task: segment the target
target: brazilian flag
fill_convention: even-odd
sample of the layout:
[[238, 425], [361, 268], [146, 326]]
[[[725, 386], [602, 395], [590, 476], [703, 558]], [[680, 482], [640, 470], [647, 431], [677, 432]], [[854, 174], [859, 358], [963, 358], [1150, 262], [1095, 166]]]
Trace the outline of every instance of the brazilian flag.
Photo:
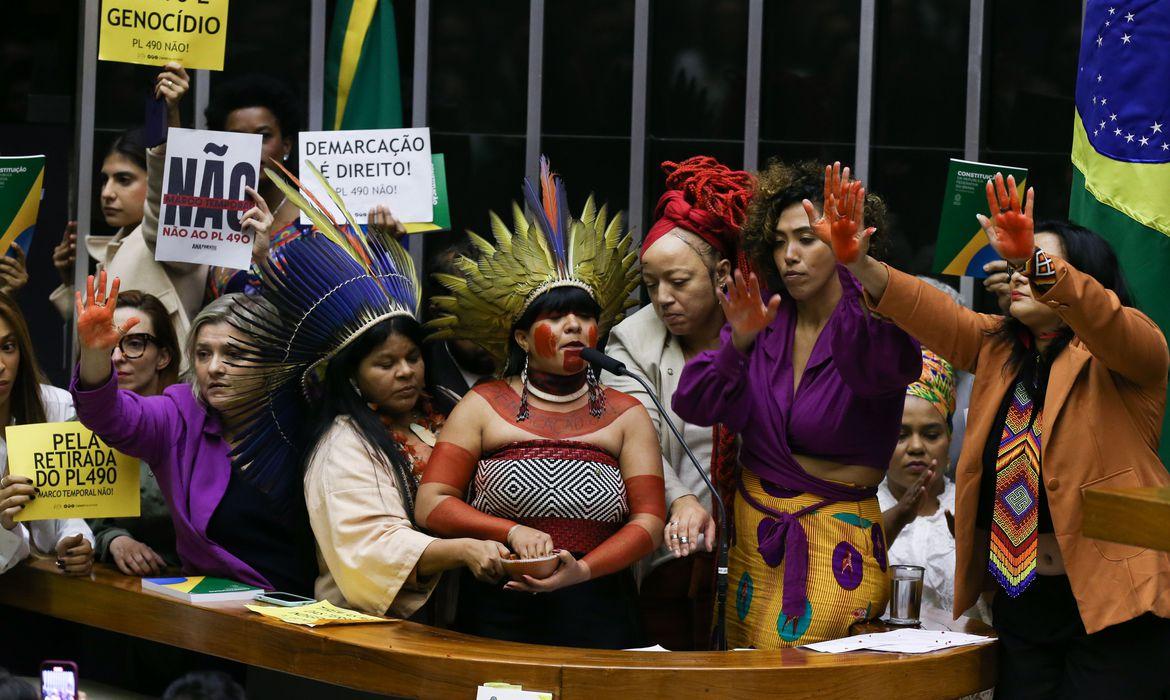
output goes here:
[[402, 126], [401, 92], [394, 10], [391, 0], [339, 0], [336, 7], [325, 64], [324, 128], [330, 130], [353, 129], [398, 128]]
[[[1170, 336], [1170, 3], [1165, 0], [1088, 0], [1085, 11], [1076, 90], [1077, 113], [1073, 133], [1072, 162], [1074, 167], [1070, 219], [1105, 236], [1116, 251], [1138, 307], [1149, 316]], [[1170, 421], [1164, 421], [1160, 454], [1164, 464], [1170, 468]]]

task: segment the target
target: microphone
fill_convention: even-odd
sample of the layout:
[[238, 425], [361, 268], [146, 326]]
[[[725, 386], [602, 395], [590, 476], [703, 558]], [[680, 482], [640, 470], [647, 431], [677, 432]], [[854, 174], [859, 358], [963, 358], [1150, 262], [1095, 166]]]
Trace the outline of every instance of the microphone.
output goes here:
[[582, 359], [614, 375], [630, 377], [642, 386], [659, 411], [663, 422], [668, 426], [702, 479], [716, 506], [718, 530], [716, 581], [716, 617], [714, 635], [712, 646], [715, 650], [726, 651], [725, 613], [728, 584], [728, 551], [726, 513], [725, 505], [718, 491], [684, 439], [681, 433], [671, 420], [665, 408], [648, 382], [640, 376], [629, 371], [625, 364], [593, 348], [584, 348], [580, 355]]
[[624, 363], [594, 348], [587, 347], [581, 351], [580, 356], [582, 359], [612, 374], [620, 376], [633, 376], [629, 372]]

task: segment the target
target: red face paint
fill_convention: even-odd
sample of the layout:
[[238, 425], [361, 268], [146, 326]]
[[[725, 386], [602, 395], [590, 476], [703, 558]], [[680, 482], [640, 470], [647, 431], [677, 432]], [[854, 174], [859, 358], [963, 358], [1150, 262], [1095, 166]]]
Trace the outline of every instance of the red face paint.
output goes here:
[[596, 324], [589, 329], [587, 343], [588, 347], [595, 348], [597, 344], [597, 339], [598, 333]]
[[564, 370], [573, 374], [585, 370], [585, 362], [580, 358], [581, 347], [572, 347], [565, 350], [563, 365]]
[[539, 356], [547, 358], [554, 358], [557, 353], [557, 339], [550, 324], [546, 323], [539, 323], [534, 333], [534, 349]]

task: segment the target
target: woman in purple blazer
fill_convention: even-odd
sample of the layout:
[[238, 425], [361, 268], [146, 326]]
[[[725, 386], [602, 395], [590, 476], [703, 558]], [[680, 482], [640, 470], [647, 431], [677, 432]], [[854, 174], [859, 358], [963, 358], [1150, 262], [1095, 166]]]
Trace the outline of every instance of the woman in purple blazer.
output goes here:
[[159, 396], [144, 397], [118, 388], [111, 361], [112, 349], [138, 321], [133, 317], [120, 327], [113, 323], [119, 282], [116, 277], [106, 295], [106, 274], [102, 271], [96, 293], [92, 275], [89, 279], [86, 300], [77, 295], [77, 318], [81, 355], [70, 386], [79, 420], [110, 445], [149, 464], [170, 507], [177, 537], [177, 552], [186, 574], [219, 576], [268, 589], [311, 595], [317, 572], [313, 540], [302, 501], [280, 504], [244, 477], [231, 455], [239, 424], [226, 412], [234, 395], [230, 382], [241, 370], [232, 364], [241, 332], [227, 320], [243, 295], [225, 295], [206, 307], [193, 321], [187, 341], [192, 383], [172, 385]]

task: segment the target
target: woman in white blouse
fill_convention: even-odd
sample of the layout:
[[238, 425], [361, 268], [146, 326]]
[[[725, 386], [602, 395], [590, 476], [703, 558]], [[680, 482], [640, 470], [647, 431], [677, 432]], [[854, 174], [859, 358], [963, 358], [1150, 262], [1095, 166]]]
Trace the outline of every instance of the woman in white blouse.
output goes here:
[[[0, 573], [7, 571], [35, 551], [38, 555], [55, 556], [59, 569], [71, 575], [87, 575], [92, 571], [94, 539], [89, 527], [80, 519], [44, 520], [16, 522], [16, 518], [29, 502], [36, 498], [37, 490], [29, 477], [10, 475], [6, 442], [0, 438]], [[72, 398], [67, 392], [39, 382], [41, 372], [35, 358], [27, 325], [19, 308], [10, 296], [0, 293], [0, 425], [16, 425], [70, 420], [73, 414]]]
[[[950, 612], [954, 601], [955, 549], [953, 522], [955, 492], [954, 483], [946, 477], [952, 434], [951, 422], [955, 408], [955, 373], [951, 365], [927, 349], [923, 348], [923, 367], [920, 379], [907, 387], [900, 436], [886, 478], [879, 487], [878, 497], [883, 513], [889, 546], [889, 563], [924, 566], [923, 604]], [[981, 601], [968, 615], [989, 621], [985, 606]]]

